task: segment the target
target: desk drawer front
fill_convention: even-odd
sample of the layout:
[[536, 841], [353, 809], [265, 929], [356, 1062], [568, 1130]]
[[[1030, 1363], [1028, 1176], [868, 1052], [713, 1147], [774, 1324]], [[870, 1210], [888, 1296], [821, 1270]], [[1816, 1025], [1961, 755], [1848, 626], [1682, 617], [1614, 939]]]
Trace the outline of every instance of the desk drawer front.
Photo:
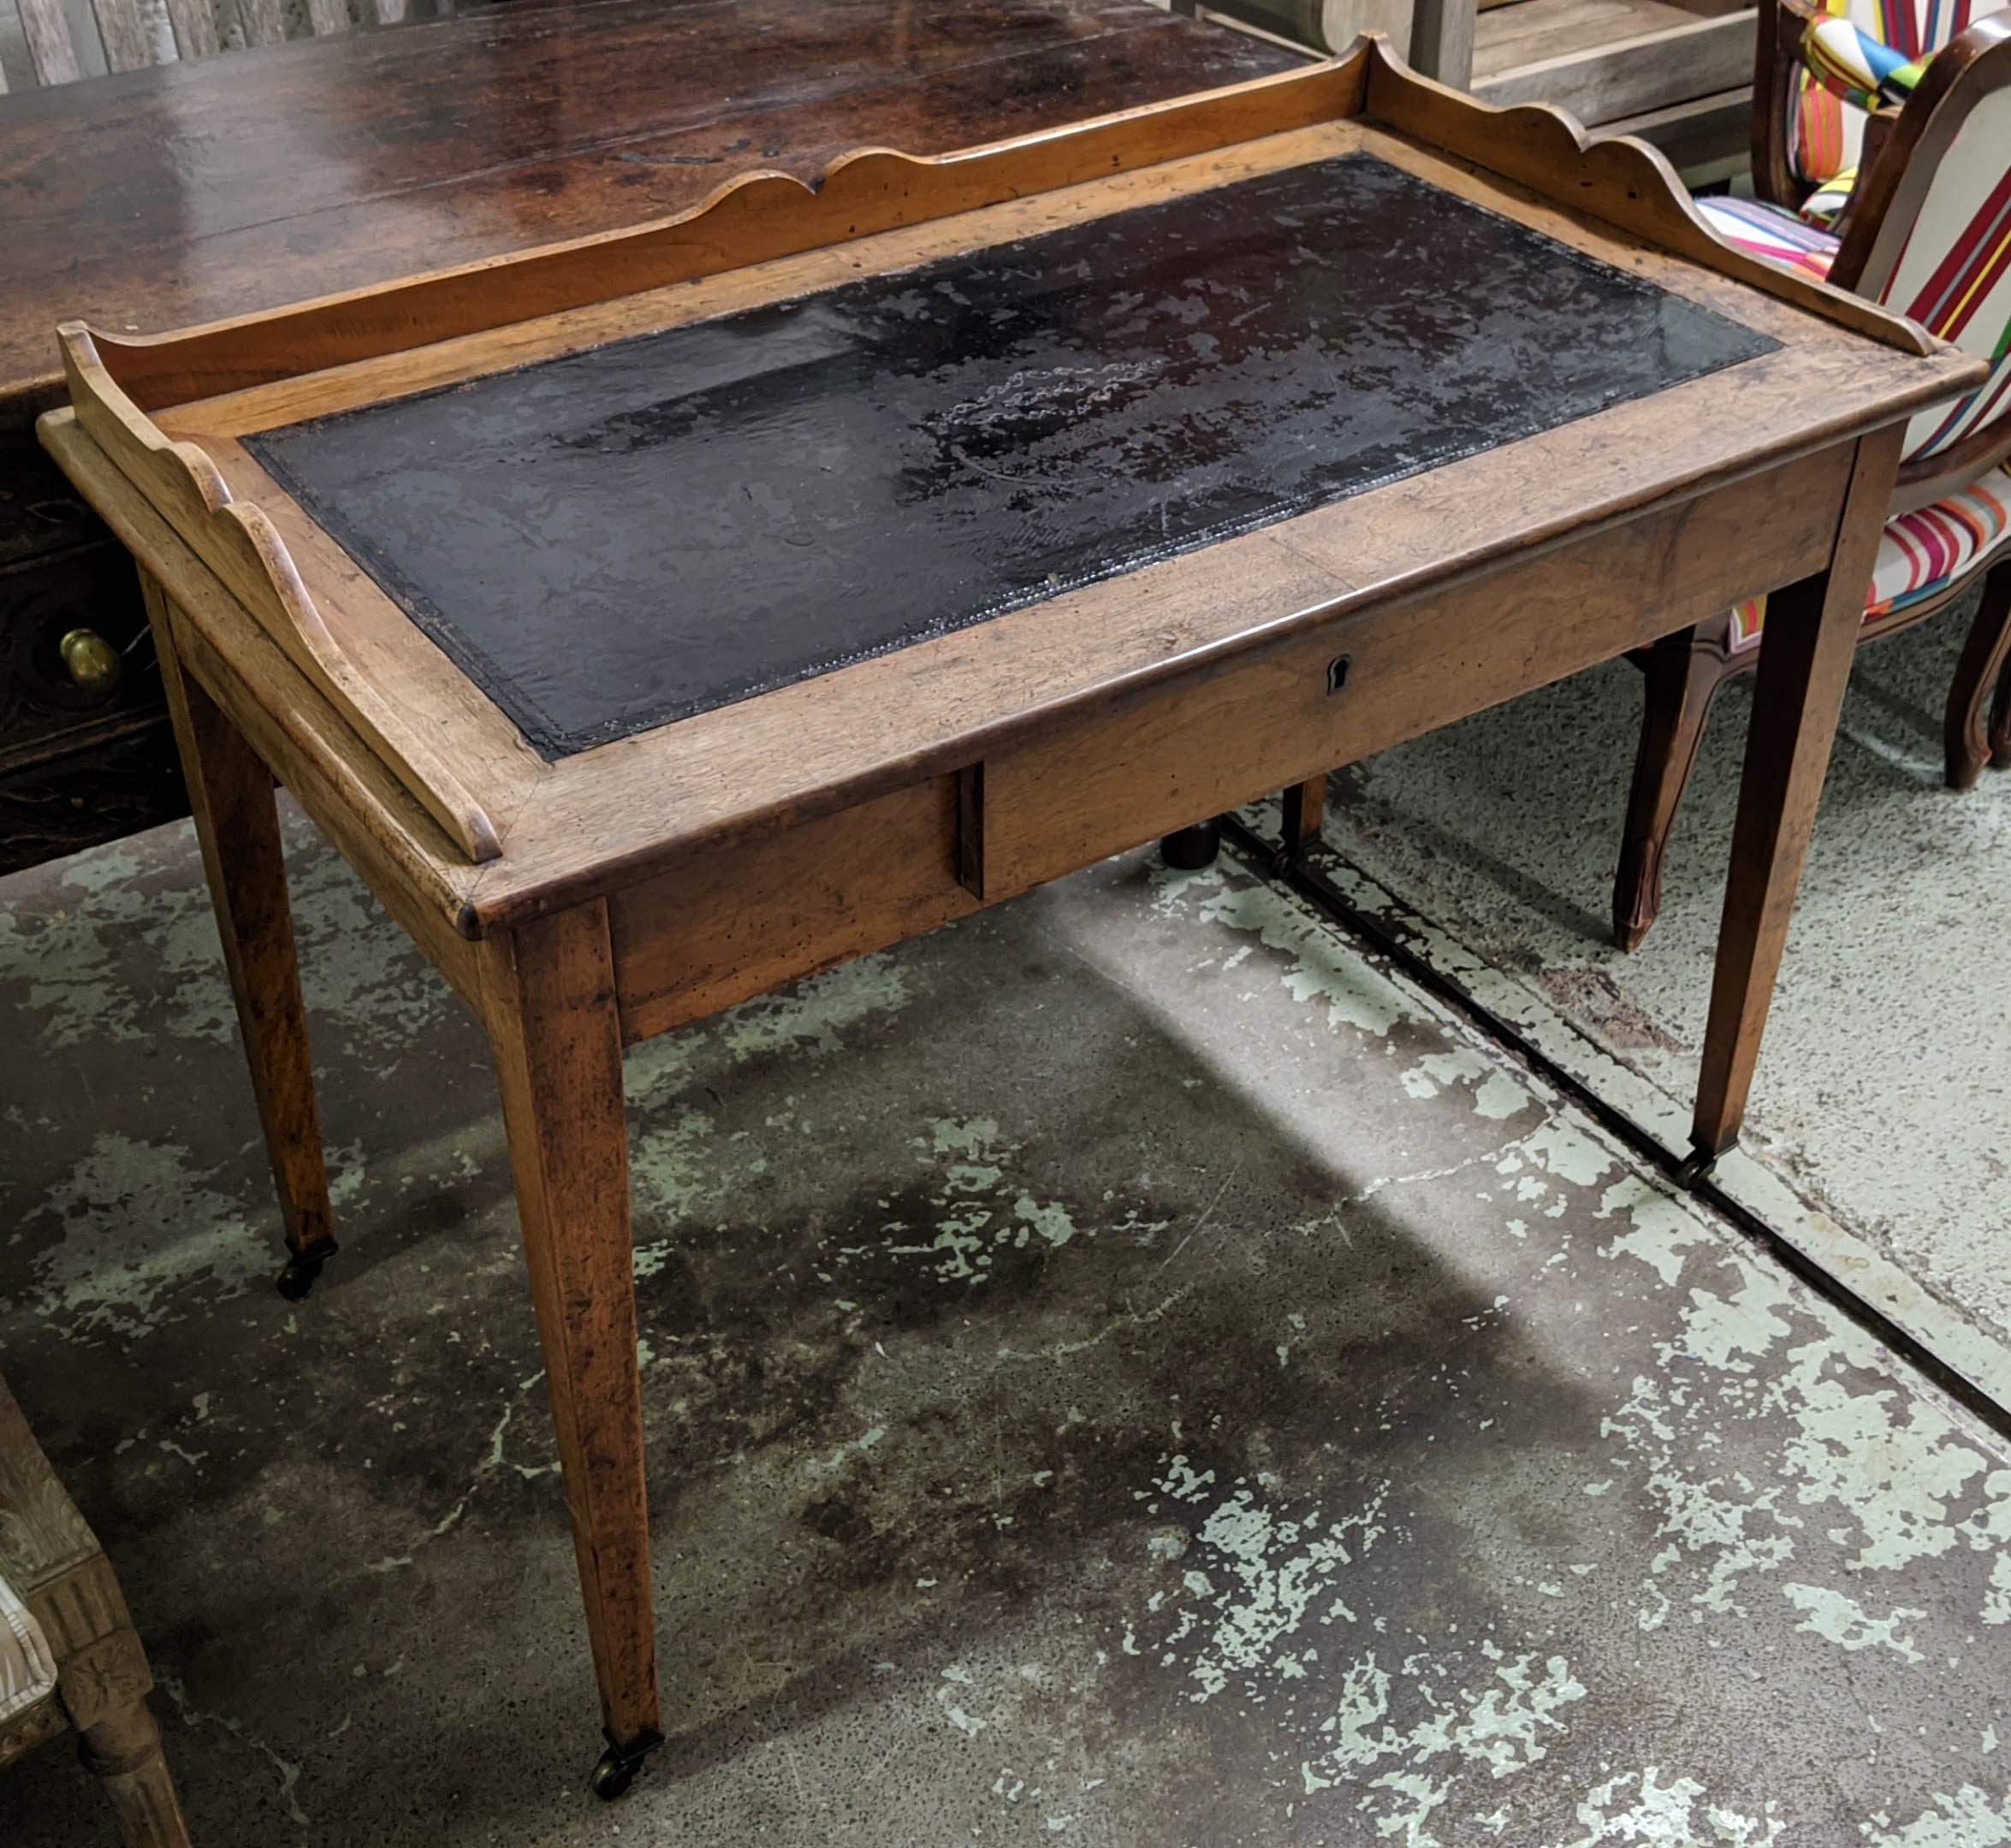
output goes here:
[[[123, 551], [108, 542], [29, 554], [22, 542], [35, 536], [0, 518], [0, 874], [31, 866], [188, 813], [159, 674], [133, 567]], [[74, 670], [62, 652], [66, 637], [89, 643]], [[0, 515], [22, 512], [0, 485]]]
[[613, 897], [610, 921], [625, 1039], [631, 1042], [656, 1035], [856, 956], [881, 950], [979, 908], [956, 877], [956, 779], [940, 776], [744, 844], [714, 848]]
[[1826, 563], [1854, 445], [1848, 445], [1647, 518], [1628, 522], [1415, 601], [1345, 617], [1288, 646], [986, 761], [982, 776], [982, 886], [988, 903], [1571, 674], [1727, 607], [1740, 597], [1811, 574]]

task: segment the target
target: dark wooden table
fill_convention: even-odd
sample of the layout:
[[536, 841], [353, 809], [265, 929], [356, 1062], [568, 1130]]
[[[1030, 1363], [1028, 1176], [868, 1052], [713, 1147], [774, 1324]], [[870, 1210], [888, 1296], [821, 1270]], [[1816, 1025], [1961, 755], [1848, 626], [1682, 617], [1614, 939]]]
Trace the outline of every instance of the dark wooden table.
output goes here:
[[[187, 813], [162, 688], [131, 568], [33, 444], [33, 416], [61, 400], [55, 322], [75, 315], [116, 332], [183, 327], [682, 211], [739, 171], [769, 167], [810, 177], [840, 152], [869, 144], [933, 153], [1290, 68], [1291, 53], [1130, 0], [517, 0], [448, 20], [245, 52], [0, 99], [0, 873]], [[79, 685], [60, 644], [82, 630], [104, 637], [118, 660], [116, 684]], [[85, 680], [110, 656], [73, 642]]]

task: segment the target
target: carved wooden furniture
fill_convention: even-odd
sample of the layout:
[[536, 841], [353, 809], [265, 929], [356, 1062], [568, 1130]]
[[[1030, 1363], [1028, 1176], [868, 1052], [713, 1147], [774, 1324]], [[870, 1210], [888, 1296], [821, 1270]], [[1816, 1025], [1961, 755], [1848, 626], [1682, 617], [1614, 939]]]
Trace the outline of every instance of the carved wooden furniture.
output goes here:
[[[187, 1848], [188, 1837], [163, 1754], [159, 1730], [146, 1702], [153, 1679], [111, 1567], [37, 1444], [18, 1406], [0, 1380], [0, 1769], [40, 1744], [74, 1730], [83, 1765], [104, 1785], [130, 1848]], [[24, 1699], [6, 1700], [10, 1653]], [[9, 1588], [26, 1611], [8, 1610]]]
[[[1299, 65], [1302, 56], [1131, 0], [983, 0], [948, 11], [902, 0], [739, 0], [730, 8], [675, 0], [516, 0], [394, 33], [359, 33], [245, 57], [190, 62], [0, 100], [0, 208], [9, 240], [0, 273], [0, 874], [187, 813], [162, 686], [130, 565], [34, 443], [33, 418], [62, 396], [54, 323], [80, 312], [111, 328], [177, 326], [647, 220], [695, 205], [733, 173], [767, 166], [811, 177], [845, 149], [875, 140], [933, 152]], [[80, 685], [62, 643], [78, 631], [97, 637]]]
[[1872, 305], [1724, 248], [1647, 149], [1582, 139], [1555, 111], [1490, 111], [1362, 45], [1335, 62], [938, 160], [870, 151], [836, 163], [815, 193], [782, 175], [745, 178], [685, 218], [168, 336], [64, 330], [71, 407], [43, 419], [43, 441], [141, 564], [287, 1226], [289, 1290], [304, 1291], [335, 1247], [270, 781], [276, 773], [490, 1031], [608, 1741], [599, 1785], [617, 1792], [660, 1737], [622, 1091], [622, 1048], [1651, 641], [1776, 583], [1694, 1128], [1700, 1168], [1736, 1137], [1905, 418], [1977, 381], [1983, 366]]
[[[1699, 201], [1715, 229], [1740, 249], [1783, 261], [1913, 316], [1932, 330], [1993, 364], [1983, 388], [1918, 417], [1908, 429], [1889, 519], [1866, 597], [1862, 640], [1877, 641], [1930, 618], [1964, 596], [1982, 572], [1986, 585], [1949, 690], [1944, 721], [1944, 779], [1953, 790], [1970, 788], [1988, 761], [2011, 764], [2011, 564], [2002, 548], [2011, 523], [2011, 358], [2004, 350], [2011, 312], [2011, 14], [1994, 14], [1967, 28], [1929, 65], [1854, 192], [1837, 234], [1799, 222], [1781, 205], [1725, 198]], [[1629, 951], [1641, 942], [1658, 911], [1665, 850], [1717, 690], [1764, 657], [1765, 601], [1750, 601], [1661, 640], [1637, 657], [1646, 674], [1645, 713], [1612, 903], [1615, 941]], [[1770, 29], [1788, 0], [1766, 0]]]

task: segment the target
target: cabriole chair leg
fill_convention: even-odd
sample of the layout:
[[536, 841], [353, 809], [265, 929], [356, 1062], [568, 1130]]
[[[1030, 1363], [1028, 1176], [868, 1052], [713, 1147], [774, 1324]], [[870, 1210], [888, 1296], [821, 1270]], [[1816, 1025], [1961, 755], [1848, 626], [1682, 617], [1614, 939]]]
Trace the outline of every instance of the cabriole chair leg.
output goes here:
[[1692, 628], [1657, 642], [1646, 654], [1643, 726], [1629, 797], [1622, 852], [1612, 894], [1613, 936], [1617, 946], [1630, 952], [1642, 942], [1660, 909], [1664, 851], [1696, 758], [1712, 700], [1728, 670], [1723, 654]]
[[1997, 741], [1995, 734], [2006, 715], [2006, 660], [2011, 657], [2011, 562], [1996, 566], [1986, 576], [1980, 605], [1966, 641], [1950, 688], [1944, 723], [1944, 779], [1950, 790], [1965, 791], [1972, 787], [1993, 755]]
[[1993, 767], [2000, 768], [2011, 768], [2011, 661], [2008, 661], [1998, 686], [1990, 730]]

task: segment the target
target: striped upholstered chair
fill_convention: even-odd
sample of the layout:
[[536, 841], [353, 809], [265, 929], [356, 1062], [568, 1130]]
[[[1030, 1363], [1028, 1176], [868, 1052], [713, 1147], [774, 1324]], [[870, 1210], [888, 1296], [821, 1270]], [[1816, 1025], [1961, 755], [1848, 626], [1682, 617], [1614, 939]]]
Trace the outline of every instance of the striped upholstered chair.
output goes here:
[[[1985, 589], [1949, 696], [1944, 729], [1946, 782], [1958, 791], [1972, 785], [1989, 760], [2011, 765], [2011, 474], [2003, 465], [2011, 454], [2011, 10], [1972, 21], [1904, 83], [1904, 104], [1858, 116], [1839, 146], [1859, 136], [1866, 157], [1830, 228], [1812, 223], [1792, 209], [1796, 198], [1697, 201], [1723, 238], [1902, 311], [1949, 341], [1996, 362], [1989, 382], [1971, 397], [1920, 413], [1909, 430], [1895, 499], [1866, 601], [1864, 639], [1880, 639], [1945, 608], [1983, 575]], [[1764, 599], [1717, 616], [1641, 652], [1647, 699], [1613, 903], [1615, 940], [1631, 950], [1644, 938], [1658, 909], [1664, 851], [1715, 693], [1726, 679], [1756, 665], [1764, 637]], [[1785, 61], [1791, 16], [1819, 31], [1824, 16], [1791, 15], [1794, 0], [1762, 0], [1755, 131], [1773, 139], [1754, 151], [1757, 183], [1811, 195], [1816, 180], [1793, 166], [1812, 145], [1809, 65]], [[1940, 18], [1952, 0], [1889, 0]]]
[[1868, 157], [1872, 159], [1934, 57], [1971, 25], [2000, 9], [2007, 0], [1812, 0], [1764, 7], [1753, 122], [1754, 182], [1762, 199], [1792, 208], [1810, 222], [1836, 228]]

